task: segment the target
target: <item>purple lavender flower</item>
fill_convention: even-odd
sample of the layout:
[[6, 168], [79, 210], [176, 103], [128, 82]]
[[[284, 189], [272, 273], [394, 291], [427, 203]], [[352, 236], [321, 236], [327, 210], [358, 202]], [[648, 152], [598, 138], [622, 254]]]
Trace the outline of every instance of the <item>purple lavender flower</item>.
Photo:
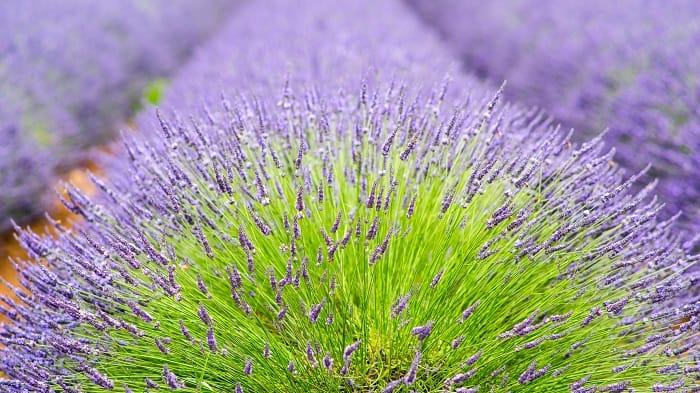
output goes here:
[[424, 325], [418, 326], [417, 326], [411, 329], [411, 334], [415, 336], [421, 341], [425, 340], [432, 332], [434, 326], [434, 322], [431, 321]]
[[243, 369], [243, 371], [245, 375], [249, 376], [252, 374], [253, 370], [253, 363], [252, 359], [248, 358], [250, 359], [246, 359]]
[[180, 389], [185, 387], [185, 385], [178, 380], [176, 375], [171, 372], [167, 365], [163, 365], [163, 378], [165, 382], [168, 387], [174, 390], [176, 389]]

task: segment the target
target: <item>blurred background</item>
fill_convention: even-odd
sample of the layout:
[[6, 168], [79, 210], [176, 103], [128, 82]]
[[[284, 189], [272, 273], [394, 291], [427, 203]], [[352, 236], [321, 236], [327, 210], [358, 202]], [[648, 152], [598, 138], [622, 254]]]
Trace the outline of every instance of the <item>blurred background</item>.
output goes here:
[[[666, 202], [665, 215], [681, 221], [687, 247], [697, 247], [700, 224], [700, 78], [700, 2], [696, 0], [649, 1], [645, 0], [571, 0], [404, 0], [442, 39], [462, 69], [496, 85], [507, 79], [506, 97], [522, 105], [537, 106], [568, 128], [575, 128], [578, 142], [607, 131], [603, 136], [615, 150], [614, 158], [629, 175], [642, 171], [646, 180], [659, 179], [655, 192]], [[219, 27], [246, 2], [239, 0], [7, 0], [0, 4], [0, 219], [0, 274], [10, 280], [11, 260], [23, 256], [13, 239], [13, 223], [43, 231], [47, 224], [44, 212], [69, 225], [72, 214], [60, 204], [64, 181], [90, 194], [90, 176], [100, 176], [100, 169], [94, 162], [93, 153], [109, 151], [109, 144], [140, 110], [157, 104], [167, 92], [169, 82], [196, 49], [215, 36]]]

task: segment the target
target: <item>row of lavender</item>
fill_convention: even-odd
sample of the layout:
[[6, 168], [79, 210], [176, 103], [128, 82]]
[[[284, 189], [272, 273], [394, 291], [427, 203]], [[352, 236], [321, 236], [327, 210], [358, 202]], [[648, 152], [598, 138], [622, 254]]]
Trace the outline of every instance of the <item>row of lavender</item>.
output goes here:
[[81, 392], [175, 390], [186, 392], [437, 391], [468, 393], [480, 391], [677, 391], [697, 388], [700, 305], [686, 293], [698, 277], [682, 274], [698, 261], [681, 248], [673, 223], [655, 218], [662, 205], [650, 196], [650, 186], [638, 194], [629, 191], [640, 176], [626, 179], [598, 138], [579, 146], [540, 113], [511, 106], [468, 75], [456, 73], [445, 83], [452, 59], [400, 1], [361, 0], [348, 2], [267, 0], [246, 5], [183, 69], [167, 93], [161, 113], [146, 112], [136, 120], [141, 133], [127, 139], [123, 150], [104, 162], [108, 179], [93, 179], [100, 192], [92, 200], [69, 188], [66, 207], [86, 218], [71, 232], [54, 223], [60, 235], [55, 239], [24, 231], [18, 236], [36, 263], [19, 263], [24, 289], [12, 288], [18, 299], [0, 298], [0, 311], [13, 322], [0, 326], [0, 369], [8, 378], [0, 381], [0, 392]]
[[468, 69], [493, 80], [508, 79], [510, 96], [522, 102], [540, 106], [565, 124], [589, 135], [610, 127], [606, 139], [617, 148], [616, 159], [634, 172], [652, 162], [650, 176], [661, 178], [659, 192], [670, 206], [669, 212], [684, 211], [683, 219], [695, 234], [700, 228], [700, 84], [698, 78], [700, 63], [697, 48], [700, 43], [700, 3], [692, 0], [675, 0], [659, 2], [639, 0], [610, 1], [500, 0], [486, 2], [469, 0], [407, 0], [427, 22], [438, 29], [461, 57]]
[[185, 0], [109, 1], [72, 0], [64, 1], [43, 0], [33, 1], [5, 1], [0, 7], [0, 182], [0, 229], [8, 229], [11, 217], [20, 222], [44, 210], [58, 167], [71, 165], [81, 158], [85, 148], [106, 141], [116, 128], [122, 125], [139, 104], [143, 89], [151, 82], [175, 70], [196, 44], [209, 34], [234, 3], [226, 0], [210, 0], [199, 2]]

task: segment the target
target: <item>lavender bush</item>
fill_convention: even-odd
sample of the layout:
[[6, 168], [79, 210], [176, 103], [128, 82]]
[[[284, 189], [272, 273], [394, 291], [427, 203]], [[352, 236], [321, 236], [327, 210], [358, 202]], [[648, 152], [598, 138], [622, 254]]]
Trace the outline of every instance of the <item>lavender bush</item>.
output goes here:
[[697, 79], [700, 63], [696, 48], [700, 42], [700, 5], [697, 1], [677, 0], [654, 2], [639, 0], [610, 1], [498, 0], [489, 2], [452, 0], [408, 0], [430, 24], [436, 27], [459, 54], [467, 68], [483, 76], [497, 80], [509, 79], [509, 95], [519, 100], [542, 107], [564, 123], [581, 131], [581, 135], [589, 136], [609, 127], [606, 139], [618, 150], [616, 158], [634, 172], [653, 162], [650, 176], [661, 178], [659, 190], [670, 207], [669, 212], [684, 211], [684, 219], [693, 233], [700, 229], [700, 177], [697, 170], [700, 163], [700, 86]]
[[[124, 163], [112, 162], [109, 181], [93, 178], [100, 194], [91, 200], [70, 187], [65, 205], [85, 219], [71, 231], [56, 225], [57, 239], [22, 231], [19, 239], [37, 263], [19, 263], [24, 288], [13, 288], [18, 300], [3, 298], [1, 310], [12, 322], [0, 327], [0, 368], [7, 376], [0, 389], [6, 392], [179, 390], [189, 392], [430, 391], [669, 391], [695, 388], [698, 373], [697, 350], [700, 306], [680, 296], [697, 278], [681, 274], [698, 260], [685, 254], [670, 222], [655, 219], [660, 206], [647, 186], [640, 194], [629, 191], [638, 176], [625, 180], [598, 138], [578, 147], [536, 111], [522, 111], [472, 85], [468, 77], [455, 76], [452, 85], [420, 86], [421, 81], [441, 80], [448, 58], [399, 3], [367, 0], [341, 4], [279, 1], [254, 3], [233, 18], [220, 37], [200, 52], [166, 96], [172, 115], [152, 115], [157, 128], [125, 141]], [[254, 32], [244, 45], [232, 45], [231, 34]]]
[[572, 151], [566, 138], [522, 113], [510, 113], [495, 102], [468, 104], [436, 116], [434, 109], [444, 109], [438, 95], [416, 96], [414, 90], [359, 89], [343, 95], [291, 94], [280, 109], [250, 99], [236, 100], [192, 124], [162, 120], [166, 150], [138, 143], [126, 145], [131, 153], [130, 189], [124, 191], [96, 182], [104, 190], [101, 201], [90, 201], [73, 191], [69, 206], [91, 222], [73, 232], [62, 230], [58, 241], [24, 232], [20, 237], [25, 247], [46, 264], [22, 265], [21, 273], [28, 292], [16, 288], [19, 303], [4, 298], [3, 312], [14, 322], [2, 328], [2, 369], [12, 380], [1, 383], [5, 391], [140, 391], [150, 388], [189, 391], [453, 391], [498, 390], [553, 391], [663, 391], [693, 385], [698, 369], [693, 357], [697, 349], [698, 304], [663, 306], [690, 284], [675, 273], [691, 262], [677, 246], [668, 224], [653, 219], [658, 205], [626, 192], [630, 182], [621, 180], [596, 141]]
[[5, 1], [0, 8], [0, 141], [0, 185], [3, 190], [0, 196], [0, 229], [7, 228], [10, 216], [20, 220], [42, 211], [55, 168], [73, 164], [85, 147], [104, 142], [117, 125], [125, 121], [139, 103], [142, 89], [156, 77], [172, 71], [191, 49], [209, 33], [233, 3], [225, 0], [208, 0], [204, 2], [151, 0], [145, 1], [94, 1], [82, 0], [56, 1], [47, 0], [17, 1]]

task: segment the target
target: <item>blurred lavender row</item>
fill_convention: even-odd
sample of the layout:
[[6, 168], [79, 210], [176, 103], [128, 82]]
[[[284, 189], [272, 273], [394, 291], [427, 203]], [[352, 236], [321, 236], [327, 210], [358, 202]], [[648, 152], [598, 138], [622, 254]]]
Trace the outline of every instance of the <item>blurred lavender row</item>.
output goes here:
[[[303, 0], [291, 8], [282, 0], [269, 0], [255, 6], [241, 8], [217, 36], [195, 54], [193, 60], [183, 66], [165, 94], [163, 107], [186, 112], [201, 111], [207, 106], [221, 107], [221, 94], [231, 97], [243, 92], [257, 95], [261, 100], [282, 98], [281, 86], [287, 84], [299, 89], [322, 87], [324, 91], [351, 89], [357, 90], [361, 84], [379, 80], [422, 84], [427, 91], [448, 78], [460, 86], [477, 87], [485, 84], [459, 71], [459, 63], [440, 42], [437, 35], [423, 25], [410, 9], [399, 1], [381, 1], [373, 4], [371, 13], [363, 1], [340, 3], [324, 0], [319, 1]], [[144, 111], [143, 119], [151, 123], [155, 117]], [[236, 37], [245, 37], [245, 43], [236, 42]]]
[[606, 139], [617, 148], [616, 160], [631, 170], [639, 170], [649, 163], [653, 164], [650, 175], [661, 179], [658, 190], [668, 205], [670, 214], [682, 209], [687, 227], [696, 231], [700, 226], [700, 82], [700, 56], [697, 49], [700, 44], [700, 3], [692, 0], [674, 0], [659, 2], [640, 0], [609, 1], [605, 0], [575, 1], [541, 0], [494, 0], [487, 2], [472, 0], [407, 0], [429, 24], [434, 25], [460, 56], [466, 67], [481, 76], [497, 81], [508, 79], [507, 95], [524, 103], [540, 106], [566, 125], [579, 129], [578, 137], [588, 137], [609, 127]]
[[236, 2], [228, 0], [119, 0], [98, 1], [86, 0], [13, 0], [0, 4], [0, 188], [0, 229], [8, 228], [11, 218], [21, 222], [42, 211], [51, 194], [51, 184], [56, 171], [74, 164], [81, 159], [85, 148], [104, 142], [144, 101], [156, 99], [163, 82], [159, 78], [173, 71], [208, 34], [212, 32]]

